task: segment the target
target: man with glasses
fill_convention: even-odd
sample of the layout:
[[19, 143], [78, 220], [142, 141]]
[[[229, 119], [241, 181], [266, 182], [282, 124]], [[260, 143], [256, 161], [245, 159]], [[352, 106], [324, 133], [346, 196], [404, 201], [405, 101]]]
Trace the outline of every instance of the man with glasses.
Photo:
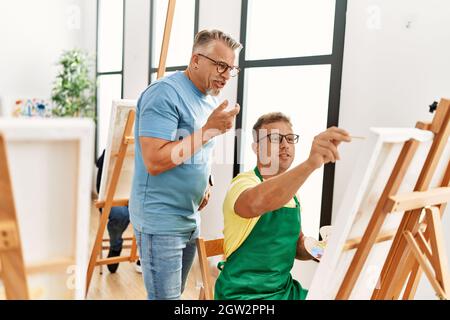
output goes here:
[[322, 165], [339, 159], [338, 146], [342, 141], [352, 141], [346, 131], [333, 127], [315, 137], [307, 160], [291, 169], [290, 168], [295, 156], [295, 146], [299, 139], [299, 135], [294, 133], [290, 119], [282, 113], [270, 113], [260, 117], [253, 128], [254, 143], [252, 147], [257, 156], [257, 164], [253, 170], [239, 174], [232, 181], [223, 204], [224, 224], [224, 248], [226, 260], [219, 263], [220, 274], [215, 284], [215, 299], [260, 299], [301, 300], [306, 298], [307, 292], [290, 274], [295, 259], [306, 260], [313, 259], [304, 248], [303, 235], [301, 228], [301, 206], [296, 194], [298, 190], [312, 173]]
[[242, 46], [228, 35], [218, 30], [205, 30], [198, 33], [195, 38], [189, 66], [184, 72], [177, 72], [152, 83], [141, 95], [138, 101], [135, 125], [135, 168], [129, 210], [137, 241], [145, 285], [149, 299], [179, 299], [184, 289], [186, 280], [196, 252], [196, 241], [199, 231], [199, 211], [205, 207], [209, 198], [208, 178], [211, 186], [210, 159], [215, 137], [224, 133], [231, 128], [240, 109], [238, 105], [230, 106], [231, 110], [225, 110], [229, 103], [225, 101], [218, 106], [217, 96], [230, 78], [238, 74], [239, 68], [235, 66], [236, 51]]

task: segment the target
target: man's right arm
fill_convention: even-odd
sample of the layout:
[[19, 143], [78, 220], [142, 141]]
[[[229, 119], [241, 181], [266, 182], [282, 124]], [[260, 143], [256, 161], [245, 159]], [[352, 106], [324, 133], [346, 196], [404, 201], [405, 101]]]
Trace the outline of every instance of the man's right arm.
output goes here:
[[203, 135], [203, 130], [201, 129], [180, 141], [170, 141], [162, 139], [149, 137], [140, 137], [140, 139], [142, 154], [147, 171], [152, 175], [158, 175], [179, 165], [186, 160], [212, 138]]
[[280, 208], [290, 201], [312, 172], [319, 168], [324, 164], [335, 161], [340, 159], [337, 147], [342, 141], [350, 142], [351, 140], [347, 132], [338, 128], [332, 127], [315, 137], [311, 149], [310, 156], [306, 161], [295, 167], [277, 176], [264, 181], [256, 186], [245, 190], [239, 197], [235, 203], [234, 210], [240, 216], [246, 218], [251, 218], [259, 216], [267, 212], [275, 210]]
[[201, 149], [201, 147], [214, 137], [224, 133], [232, 128], [235, 117], [239, 112], [240, 108], [237, 104], [234, 109], [230, 111], [224, 111], [229, 103], [225, 101], [214, 110], [208, 119], [206, 124], [199, 130], [179, 141], [171, 141], [152, 137], [140, 136], [140, 141], [143, 159], [148, 172], [152, 175], [158, 175], [179, 165], [190, 158]]

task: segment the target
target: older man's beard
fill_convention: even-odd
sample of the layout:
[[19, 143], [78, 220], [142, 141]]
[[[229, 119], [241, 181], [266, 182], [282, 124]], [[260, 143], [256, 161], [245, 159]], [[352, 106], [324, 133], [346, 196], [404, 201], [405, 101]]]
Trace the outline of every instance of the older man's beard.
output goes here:
[[216, 89], [214, 89], [210, 88], [212, 89], [207, 89], [206, 92], [207, 95], [216, 96], [218, 96], [220, 94], [220, 90]]

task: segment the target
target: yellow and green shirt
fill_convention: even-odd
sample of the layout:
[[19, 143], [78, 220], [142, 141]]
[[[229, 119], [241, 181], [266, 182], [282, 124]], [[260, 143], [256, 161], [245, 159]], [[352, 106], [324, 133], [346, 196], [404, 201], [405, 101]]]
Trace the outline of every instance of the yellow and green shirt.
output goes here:
[[[238, 215], [234, 210], [234, 206], [241, 193], [248, 189], [256, 186], [261, 182], [260, 180], [253, 170], [250, 171], [244, 172], [236, 176], [232, 181], [225, 198], [223, 206], [224, 222], [224, 250], [226, 258], [230, 256], [235, 250], [237, 250], [249, 235], [258, 221], [260, 217], [250, 218], [244, 218]], [[296, 205], [293, 198], [283, 207], [295, 207]]]

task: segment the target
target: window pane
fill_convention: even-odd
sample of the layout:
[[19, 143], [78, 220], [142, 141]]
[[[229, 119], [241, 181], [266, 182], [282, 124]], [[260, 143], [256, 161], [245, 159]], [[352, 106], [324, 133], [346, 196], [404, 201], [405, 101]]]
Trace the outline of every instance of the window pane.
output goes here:
[[[242, 151], [241, 163], [245, 171], [253, 169], [256, 163], [256, 157], [251, 147], [252, 139], [252, 128], [257, 119], [262, 115], [269, 112], [282, 112], [291, 118], [295, 133], [300, 134], [300, 140], [296, 147], [296, 156], [292, 166], [299, 164], [307, 159], [314, 136], [327, 128], [328, 103], [331, 65], [317, 65], [315, 66], [302, 66], [267, 68], [255, 68], [247, 69], [245, 79], [244, 109]], [[322, 193], [323, 169], [313, 173], [299, 191], [299, 199], [302, 205], [302, 228], [305, 234], [311, 236], [316, 236], [319, 230]]]
[[98, 41], [98, 72], [102, 72], [121, 71], [122, 69], [123, 19], [123, 0], [99, 0]]
[[155, 72], [153, 73], [151, 73], [151, 80], [150, 78], [151, 83], [157, 80], [157, 73]]
[[[157, 80], [157, 73], [155, 72], [154, 71], [151, 75], [151, 82], [153, 82]], [[177, 71], [169, 71], [171, 72], [166, 71], [164, 77], [167, 76], [168, 76], [176, 72]]]
[[[174, 18], [170, 39], [166, 67], [175, 66], [187, 65], [191, 56], [194, 34], [195, 10], [195, 0], [184, 0], [176, 2]], [[154, 0], [154, 20], [152, 32], [153, 37], [152, 42], [152, 67], [158, 67], [160, 57], [168, 4], [168, 0]]]
[[246, 51], [246, 59], [251, 60], [281, 58], [321, 55], [328, 55], [332, 53], [335, 7], [335, 0], [280, 0], [276, 1], [268, 0], [249, 0]]
[[98, 124], [97, 128], [98, 130], [98, 140], [97, 144], [98, 148], [98, 155], [102, 154], [102, 151], [106, 146], [110, 120], [112, 104], [113, 100], [121, 98], [121, 93], [122, 75], [104, 75], [98, 77], [98, 86], [97, 90], [98, 104], [98, 116], [97, 114]]

